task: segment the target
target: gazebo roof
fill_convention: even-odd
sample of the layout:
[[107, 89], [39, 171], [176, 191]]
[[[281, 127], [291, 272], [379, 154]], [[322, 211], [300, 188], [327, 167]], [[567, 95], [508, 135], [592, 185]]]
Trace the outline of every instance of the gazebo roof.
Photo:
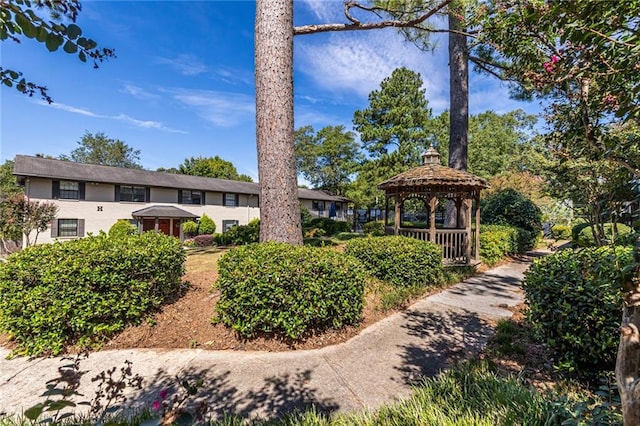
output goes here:
[[484, 179], [467, 172], [462, 171], [436, 164], [427, 164], [407, 171], [397, 175], [379, 184], [378, 188], [382, 190], [400, 187], [425, 186], [440, 186], [471, 187], [481, 189], [490, 187], [488, 182]]
[[423, 165], [401, 173], [379, 184], [377, 188], [385, 190], [396, 188], [417, 187], [447, 187], [463, 189], [471, 188], [476, 189], [488, 188], [489, 184], [486, 180], [470, 173], [444, 166], [439, 164], [439, 155], [435, 149], [431, 148], [423, 154]]

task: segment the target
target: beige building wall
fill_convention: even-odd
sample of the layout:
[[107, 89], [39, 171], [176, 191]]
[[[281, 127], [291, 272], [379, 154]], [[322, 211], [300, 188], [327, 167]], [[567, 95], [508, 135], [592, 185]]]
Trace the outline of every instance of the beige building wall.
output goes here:
[[99, 183], [85, 183], [85, 200], [88, 201], [109, 202], [114, 200], [115, 192], [115, 185], [111, 184]]
[[28, 198], [39, 199], [52, 199], [52, 182], [50, 179], [28, 178], [25, 184], [25, 193]]
[[162, 188], [158, 188], [152, 187], [150, 191], [150, 197], [151, 203], [174, 203], [174, 204], [178, 202], [178, 189]]

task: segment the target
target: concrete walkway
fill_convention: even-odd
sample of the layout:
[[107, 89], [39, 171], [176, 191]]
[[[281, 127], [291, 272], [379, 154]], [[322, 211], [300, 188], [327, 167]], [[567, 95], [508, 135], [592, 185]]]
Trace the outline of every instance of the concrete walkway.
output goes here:
[[[84, 400], [92, 400], [96, 384], [89, 380], [105, 369], [124, 366], [125, 359], [132, 362], [132, 370], [144, 378], [142, 391], [130, 392], [127, 405], [137, 407], [152, 403], [159, 391], [177, 383], [175, 377], [193, 382], [202, 377], [205, 382], [202, 394], [208, 399], [214, 414], [231, 413], [248, 418], [257, 417], [272, 418], [296, 409], [304, 409], [313, 405], [324, 413], [358, 411], [366, 408], [373, 409], [410, 395], [412, 385], [418, 384], [423, 376], [432, 376], [456, 361], [479, 351], [493, 333], [494, 320], [511, 317], [511, 312], [506, 307], [517, 305], [523, 301], [520, 283], [529, 264], [526, 260], [500, 266], [417, 302], [404, 312], [393, 315], [367, 328], [357, 336], [342, 344], [315, 350], [276, 353], [192, 350], [118, 350], [95, 352], [81, 363], [81, 370], [86, 371], [79, 391], [85, 395]], [[6, 360], [9, 350], [0, 348], [0, 412], [18, 413], [44, 399], [40, 396], [47, 381], [57, 376], [57, 368], [65, 363], [60, 358], [16, 359]]]

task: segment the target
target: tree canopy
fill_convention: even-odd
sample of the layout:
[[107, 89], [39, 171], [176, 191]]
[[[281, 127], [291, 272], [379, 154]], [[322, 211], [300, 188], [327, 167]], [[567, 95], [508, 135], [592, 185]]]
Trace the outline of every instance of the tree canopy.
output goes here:
[[179, 165], [177, 169], [173, 168], [169, 169], [157, 169], [161, 171], [197, 176], [252, 182], [252, 178], [244, 174], [239, 174], [235, 166], [230, 162], [223, 159], [216, 155], [213, 157], [191, 157], [187, 158]]
[[[81, 3], [77, 0], [3, 0], [0, 4], [0, 41], [9, 40], [20, 43], [23, 36], [43, 44], [49, 52], [57, 51], [61, 46], [63, 51], [69, 54], [77, 54], [78, 59], [83, 62], [92, 61], [94, 68], [98, 68], [99, 64], [107, 59], [115, 57], [115, 51], [110, 48], [99, 48], [97, 42], [84, 36], [81, 28], [75, 24], [78, 14], [81, 10]], [[45, 86], [29, 81], [17, 70], [0, 67], [0, 80], [5, 86], [13, 87], [20, 92], [32, 97], [36, 92], [49, 103], [53, 102]], [[42, 17], [42, 10], [48, 11], [51, 21]], [[68, 24], [60, 22], [62, 18], [72, 22]]]
[[78, 142], [79, 147], [73, 150], [68, 156], [64, 155], [60, 156], [60, 159], [81, 163], [120, 167], [141, 169], [140, 158], [140, 150], [136, 150], [129, 146], [121, 140], [109, 138], [102, 132], [93, 134], [87, 131]]

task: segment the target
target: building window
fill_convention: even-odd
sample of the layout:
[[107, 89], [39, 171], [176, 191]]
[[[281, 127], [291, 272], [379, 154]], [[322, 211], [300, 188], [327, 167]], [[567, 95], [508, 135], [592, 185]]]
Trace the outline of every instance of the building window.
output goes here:
[[201, 191], [187, 190], [182, 190], [180, 200], [179, 198], [179, 203], [184, 204], [192, 204], [199, 205], [203, 204], [203, 195]]
[[78, 219], [58, 219], [58, 237], [78, 237]]
[[313, 202], [312, 200], [312, 210], [320, 211], [321, 212], [325, 210], [325, 205], [324, 201], [318, 201], [314, 200]]
[[146, 194], [146, 188], [141, 186], [136, 186], [120, 185], [120, 201], [131, 202], [145, 202]]
[[226, 232], [234, 226], [236, 226], [240, 223], [239, 222], [238, 220], [223, 220], [222, 222], [223, 228], [223, 232]]
[[76, 181], [60, 181], [60, 188], [59, 199], [79, 199], [79, 183]]
[[238, 194], [225, 193], [223, 197], [223, 205], [226, 206], [237, 206], [239, 205]]

